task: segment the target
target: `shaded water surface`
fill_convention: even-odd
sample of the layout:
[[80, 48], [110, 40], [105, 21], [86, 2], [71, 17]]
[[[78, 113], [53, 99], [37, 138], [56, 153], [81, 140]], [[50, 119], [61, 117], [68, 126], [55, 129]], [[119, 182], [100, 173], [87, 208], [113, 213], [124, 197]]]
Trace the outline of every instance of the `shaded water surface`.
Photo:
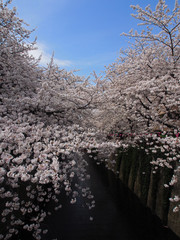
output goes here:
[[[89, 211], [85, 205], [83, 197], [74, 205], [70, 205], [69, 201], [64, 203], [64, 207], [47, 218], [45, 224], [50, 231], [44, 236], [43, 240], [49, 240], [53, 239], [62, 240], [157, 240], [179, 240], [167, 227], [162, 226], [159, 219], [151, 214], [150, 210], [142, 206], [142, 205], [135, 195], [130, 192], [114, 175], [114, 174], [107, 170], [102, 166], [97, 166], [95, 162], [89, 159], [89, 165], [88, 170], [91, 176], [90, 184], [92, 192], [95, 196], [96, 206], [93, 210]], [[89, 220], [91, 215], [93, 217], [93, 221]]]

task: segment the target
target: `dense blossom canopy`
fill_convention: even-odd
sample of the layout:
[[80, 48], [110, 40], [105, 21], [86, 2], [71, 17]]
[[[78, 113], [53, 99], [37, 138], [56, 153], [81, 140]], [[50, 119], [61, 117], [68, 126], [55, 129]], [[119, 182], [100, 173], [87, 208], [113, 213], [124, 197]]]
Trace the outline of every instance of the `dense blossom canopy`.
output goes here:
[[97, 86], [89, 84], [88, 80], [73, 74], [57, 67], [53, 62], [53, 56], [47, 68], [38, 67], [38, 61], [33, 58], [30, 53], [34, 48], [36, 42], [30, 43], [26, 42], [32, 31], [26, 30], [24, 21], [18, 18], [15, 9], [8, 8], [11, 1], [5, 2], [1, 1], [0, 6], [0, 94], [0, 170], [0, 185], [1, 209], [4, 209], [1, 215], [1, 219], [0, 228], [5, 230], [0, 234], [0, 239], [9, 239], [14, 234], [18, 234], [18, 231], [22, 228], [28, 231], [32, 231], [36, 240], [41, 238], [41, 231], [40, 224], [48, 213], [46, 208], [41, 208], [42, 203], [47, 204], [51, 199], [56, 203], [55, 210], [61, 207], [61, 198], [56, 196], [61, 193], [69, 196], [69, 200], [72, 204], [76, 202], [76, 199], [80, 193], [87, 199], [87, 206], [90, 210], [94, 205], [94, 200], [91, 192], [88, 186], [84, 186], [83, 182], [90, 178], [86, 171], [87, 162], [83, 158], [84, 148], [89, 150], [100, 147], [105, 148], [109, 143], [102, 144], [103, 135], [92, 129], [93, 125], [90, 120], [92, 114], [92, 110], [96, 104]]
[[[159, 151], [163, 152], [165, 157], [153, 159], [152, 164], [155, 170], [159, 167], [174, 168], [174, 173], [171, 182], [164, 185], [167, 187], [178, 183], [180, 169], [179, 164], [180, 157], [179, 153], [180, 145], [178, 134], [180, 126], [180, 92], [179, 69], [180, 50], [179, 31], [180, 25], [179, 21], [180, 11], [177, 1], [174, 10], [170, 13], [164, 1], [160, 0], [154, 12], [148, 6], [145, 11], [138, 6], [132, 6], [138, 12], [134, 17], [140, 20], [148, 28], [139, 33], [131, 31], [127, 35], [135, 40], [129, 49], [122, 51], [118, 60], [106, 69], [106, 77], [102, 79], [96, 76], [94, 84], [90, 84], [89, 80], [75, 75], [71, 72], [59, 68], [53, 62], [53, 56], [48, 66], [44, 68], [39, 66], [37, 61], [29, 53], [35, 48], [35, 42], [27, 43], [32, 31], [26, 29], [24, 21], [17, 17], [16, 10], [8, 8], [11, 1], [9, 0], [4, 3], [0, 2], [0, 138], [0, 207], [4, 209], [1, 215], [0, 229], [4, 229], [0, 235], [0, 239], [9, 239], [22, 228], [28, 231], [32, 231], [35, 239], [41, 239], [42, 230], [40, 224], [48, 213], [46, 208], [41, 208], [42, 204], [46, 205], [50, 200], [54, 200], [56, 209], [61, 208], [61, 198], [56, 195], [63, 194], [68, 196], [71, 203], [75, 203], [79, 194], [83, 194], [87, 201], [87, 206], [90, 210], [95, 204], [91, 190], [82, 183], [90, 177], [86, 171], [87, 162], [83, 157], [85, 150], [90, 154], [98, 151], [102, 159], [106, 159], [115, 147], [121, 146], [125, 149], [130, 145], [140, 146], [142, 141], [146, 143], [145, 151], [149, 154]], [[110, 132], [132, 133], [130, 137], [108, 142], [106, 136]], [[179, 210], [179, 196], [172, 196], [171, 201], [177, 202], [174, 212]], [[153, 34], [152, 26], [160, 29], [159, 34]], [[162, 133], [151, 135], [157, 131]], [[162, 134], [167, 136], [162, 139]]]

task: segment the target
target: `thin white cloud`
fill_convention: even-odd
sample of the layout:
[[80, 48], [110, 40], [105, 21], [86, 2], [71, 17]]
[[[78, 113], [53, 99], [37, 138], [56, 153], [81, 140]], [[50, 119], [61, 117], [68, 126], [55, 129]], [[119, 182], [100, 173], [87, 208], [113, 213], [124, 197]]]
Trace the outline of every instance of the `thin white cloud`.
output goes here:
[[[46, 66], [50, 61], [52, 56], [53, 55], [48, 53], [48, 49], [46, 45], [41, 43], [37, 43], [36, 45], [37, 49], [35, 50], [30, 51], [30, 56], [31, 54], [34, 58], [38, 59], [41, 55], [40, 65]], [[60, 67], [68, 67], [73, 64], [72, 63], [72, 62], [68, 60], [62, 60], [54, 57], [54, 63], [58, 65]]]

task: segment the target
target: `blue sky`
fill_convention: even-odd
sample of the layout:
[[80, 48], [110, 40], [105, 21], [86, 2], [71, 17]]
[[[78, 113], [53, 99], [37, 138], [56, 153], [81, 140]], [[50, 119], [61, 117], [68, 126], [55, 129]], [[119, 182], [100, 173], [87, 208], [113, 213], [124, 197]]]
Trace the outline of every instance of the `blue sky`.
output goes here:
[[[39, 50], [33, 53], [36, 57], [42, 52], [42, 64], [46, 64], [54, 50], [55, 56], [55, 60], [59, 67], [69, 70], [80, 70], [77, 74], [87, 76], [95, 70], [97, 74], [98, 74], [105, 70], [105, 67], [114, 62], [118, 56], [120, 48], [126, 48], [129, 40], [119, 35], [123, 32], [128, 32], [131, 28], [138, 29], [137, 25], [138, 21], [131, 16], [130, 14], [135, 12], [129, 6], [138, 4], [143, 7], [147, 6], [149, 4], [154, 8], [158, 1], [159, 0], [13, 0], [12, 5], [17, 7], [19, 17], [24, 19], [32, 28], [36, 28], [35, 32], [32, 35], [32, 40], [36, 35]], [[174, 5], [174, 0], [166, 0], [167, 5], [173, 10]]]

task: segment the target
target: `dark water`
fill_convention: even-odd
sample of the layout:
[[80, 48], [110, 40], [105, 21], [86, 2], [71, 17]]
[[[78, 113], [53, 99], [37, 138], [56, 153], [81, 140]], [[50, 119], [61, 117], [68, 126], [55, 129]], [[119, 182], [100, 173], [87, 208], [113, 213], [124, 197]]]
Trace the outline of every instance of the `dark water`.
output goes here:
[[[64, 207], [47, 218], [45, 225], [50, 231], [43, 238], [43, 240], [49, 240], [53, 239], [62, 240], [157, 240], [180, 240], [169, 229], [161, 225], [161, 223], [159, 219], [151, 214], [150, 210], [142, 206], [140, 202], [135, 195], [130, 192], [113, 174], [102, 166], [98, 166], [92, 160], [88, 160], [89, 164], [88, 170], [92, 176], [90, 181], [92, 192], [95, 196], [96, 206], [90, 213], [84, 205], [84, 198], [80, 199], [77, 204], [72, 205], [68, 202], [64, 203]], [[89, 217], [92, 216], [94, 220], [90, 222]]]

